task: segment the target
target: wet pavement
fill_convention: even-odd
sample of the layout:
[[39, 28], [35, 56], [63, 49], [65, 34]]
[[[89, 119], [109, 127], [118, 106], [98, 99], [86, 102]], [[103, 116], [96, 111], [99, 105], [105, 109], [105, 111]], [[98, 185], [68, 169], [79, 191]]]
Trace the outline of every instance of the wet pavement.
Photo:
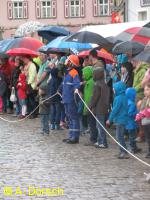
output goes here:
[[[97, 149], [91, 146], [83, 146], [88, 140], [88, 135], [81, 136], [80, 143], [72, 145], [63, 143], [62, 140], [67, 137], [67, 131], [52, 131], [49, 136], [43, 136], [40, 132], [39, 119], [31, 119], [21, 123], [11, 124], [0, 120], [0, 196], [0, 200], [12, 200], [31, 199], [72, 200], [150, 200], [150, 185], [145, 181], [144, 172], [150, 172], [150, 169], [132, 158], [124, 160], [119, 160], [115, 157], [118, 153], [118, 147], [109, 139], [109, 149]], [[146, 151], [146, 144], [139, 144], [144, 148], [143, 153], [137, 155], [141, 158], [150, 163], [150, 161], [144, 158]], [[8, 116], [3, 116], [6, 118], [15, 119]]]

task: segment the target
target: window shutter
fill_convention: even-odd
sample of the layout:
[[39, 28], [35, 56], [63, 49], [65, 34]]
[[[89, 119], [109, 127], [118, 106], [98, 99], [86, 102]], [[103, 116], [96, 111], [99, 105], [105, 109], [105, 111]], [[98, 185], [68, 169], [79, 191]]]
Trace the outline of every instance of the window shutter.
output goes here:
[[56, 0], [52, 0], [52, 17], [55, 18], [57, 17], [57, 7]]
[[7, 11], [8, 19], [13, 19], [13, 2], [9, 1], [7, 3]]
[[34, 3], [36, 3], [36, 7], [35, 5], [36, 11], [36, 18], [41, 18], [41, 2], [38, 0]]
[[80, 5], [81, 5], [80, 8], [81, 8], [80, 11], [80, 15], [81, 17], [85, 17], [85, 0], [81, 0]]
[[98, 0], [94, 0], [94, 5], [93, 6], [94, 10], [93, 8], [93, 13], [94, 17], [97, 16], [98, 16]]
[[64, 10], [65, 14], [65, 18], [68, 18], [69, 16], [69, 1], [67, 0], [65, 0], [65, 5], [64, 3], [65, 7], [65, 12]]
[[28, 17], [28, 3], [29, 2], [25, 1], [23, 3], [23, 18], [27, 19]]

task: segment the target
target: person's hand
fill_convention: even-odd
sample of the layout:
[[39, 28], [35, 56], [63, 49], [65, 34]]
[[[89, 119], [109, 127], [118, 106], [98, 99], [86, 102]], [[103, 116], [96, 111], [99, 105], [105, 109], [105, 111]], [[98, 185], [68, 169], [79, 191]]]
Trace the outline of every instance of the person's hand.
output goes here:
[[106, 121], [106, 126], [110, 127], [110, 123], [111, 124], [109, 120]]
[[22, 84], [20, 83], [18, 83], [18, 86], [22, 86]]
[[74, 92], [75, 94], [79, 93], [79, 90], [77, 89], [76, 88]]

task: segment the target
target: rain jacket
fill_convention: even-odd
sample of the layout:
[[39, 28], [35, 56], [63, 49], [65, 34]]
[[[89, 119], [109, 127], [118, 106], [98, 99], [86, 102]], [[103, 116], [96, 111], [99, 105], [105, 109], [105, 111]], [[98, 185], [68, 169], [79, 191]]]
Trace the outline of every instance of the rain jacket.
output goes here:
[[80, 87], [80, 82], [78, 73], [74, 68], [70, 68], [66, 73], [66, 76], [65, 74], [63, 82], [62, 97], [63, 103], [74, 103], [75, 99], [74, 98], [74, 93], [75, 89], [79, 89]]
[[146, 72], [150, 66], [149, 64], [141, 64], [139, 68], [134, 72], [134, 79], [133, 86], [136, 90], [137, 94], [137, 100], [139, 100], [143, 98], [144, 96], [144, 91], [142, 87], [142, 84], [141, 84]]
[[135, 130], [137, 128], [137, 124], [135, 120], [136, 115], [138, 112], [137, 108], [136, 107], [135, 101], [136, 97], [136, 90], [133, 88], [128, 88], [126, 91], [126, 96], [128, 100], [128, 122], [126, 126], [126, 129], [129, 130]]
[[94, 86], [93, 93], [90, 102], [89, 107], [98, 115], [106, 115], [108, 114], [109, 106], [109, 99], [110, 90], [106, 83], [105, 84], [104, 75], [104, 70], [102, 68], [98, 67], [99, 68], [95, 68], [93, 72]]
[[[26, 91], [27, 89], [26, 78], [25, 74], [21, 73], [19, 76], [19, 80], [17, 86], [16, 86], [18, 91], [18, 95], [19, 99], [21, 99], [22, 100], [27, 98]], [[20, 84], [22, 85], [19, 85]]]
[[124, 83], [122, 81], [118, 81], [120, 82], [115, 83], [113, 87], [115, 92], [115, 96], [113, 104], [112, 112], [110, 113], [109, 120], [111, 122], [113, 122], [118, 125], [126, 125], [128, 121], [128, 103], [127, 98], [125, 94], [126, 87]]
[[[86, 104], [89, 104], [93, 91], [94, 84], [93, 77], [93, 68], [90, 66], [86, 66], [88, 67], [83, 68], [82, 73], [83, 71], [83, 78], [85, 82], [86, 80], [86, 83], [84, 87], [84, 95], [83, 97]], [[87, 113], [87, 109], [84, 105], [83, 114], [86, 115]]]

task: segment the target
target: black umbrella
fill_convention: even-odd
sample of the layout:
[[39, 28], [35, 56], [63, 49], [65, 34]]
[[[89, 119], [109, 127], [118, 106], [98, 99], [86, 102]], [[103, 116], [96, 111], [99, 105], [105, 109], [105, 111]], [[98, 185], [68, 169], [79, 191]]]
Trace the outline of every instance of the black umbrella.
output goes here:
[[122, 54], [127, 53], [132, 55], [136, 55], [142, 51], [144, 50], [145, 46], [143, 44], [133, 41], [125, 41], [127, 42], [123, 42], [116, 44], [112, 50], [112, 53], [115, 54]]
[[146, 49], [139, 54], [133, 58], [133, 60], [142, 61], [150, 63], [150, 47]]
[[103, 37], [100, 35], [99, 34], [87, 31], [81, 31], [83, 32], [79, 32], [72, 34], [73, 35], [67, 37], [65, 41], [69, 41], [83, 43], [88, 43], [97, 44], [103, 48], [109, 44], [108, 40]]
[[61, 36], [66, 36], [70, 34], [70, 33], [71, 32], [66, 29], [62, 27], [58, 26], [48, 26], [43, 28], [39, 30], [38, 31], [38, 35], [49, 41], [49, 42], [56, 38], [56, 37]]

